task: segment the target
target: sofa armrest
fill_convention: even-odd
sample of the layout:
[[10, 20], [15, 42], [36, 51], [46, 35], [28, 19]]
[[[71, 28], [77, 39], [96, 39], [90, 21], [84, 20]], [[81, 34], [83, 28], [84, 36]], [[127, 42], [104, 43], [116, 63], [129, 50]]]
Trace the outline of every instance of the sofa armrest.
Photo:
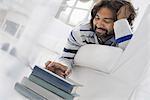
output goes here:
[[74, 60], [74, 64], [78, 66], [85, 67], [96, 70], [106, 73], [108, 73], [108, 74], [112, 72], [116, 67], [116, 65], [122, 54], [123, 50], [117, 47], [114, 47], [102, 45], [90, 44], [86, 44], [88, 45], [85, 45], [80, 48], [75, 56]]

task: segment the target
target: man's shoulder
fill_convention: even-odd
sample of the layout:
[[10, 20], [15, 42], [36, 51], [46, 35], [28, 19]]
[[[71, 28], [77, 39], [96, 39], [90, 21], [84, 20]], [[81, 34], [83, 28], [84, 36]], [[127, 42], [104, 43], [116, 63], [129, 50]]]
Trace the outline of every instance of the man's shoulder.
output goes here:
[[91, 30], [91, 26], [89, 22], [85, 22], [87, 23], [82, 23], [74, 27], [74, 30], [79, 30], [77, 31], [84, 30]]
[[80, 29], [80, 31], [92, 31], [92, 29], [90, 23], [86, 22], [87, 23], [82, 23], [79, 25]]
[[74, 35], [74, 36], [78, 37], [87, 38], [91, 37], [90, 38], [94, 36], [94, 32], [91, 27], [90, 23], [81, 23], [81, 24], [75, 27], [72, 32]]

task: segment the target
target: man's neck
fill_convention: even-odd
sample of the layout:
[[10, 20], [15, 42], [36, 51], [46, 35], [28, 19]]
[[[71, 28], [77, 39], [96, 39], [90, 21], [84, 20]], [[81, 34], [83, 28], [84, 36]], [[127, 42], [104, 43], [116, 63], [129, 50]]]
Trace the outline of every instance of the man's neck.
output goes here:
[[98, 37], [97, 35], [98, 41], [101, 45], [102, 44], [103, 44], [107, 41], [113, 37], [115, 36], [112, 34], [111, 35], [105, 36], [100, 36]]

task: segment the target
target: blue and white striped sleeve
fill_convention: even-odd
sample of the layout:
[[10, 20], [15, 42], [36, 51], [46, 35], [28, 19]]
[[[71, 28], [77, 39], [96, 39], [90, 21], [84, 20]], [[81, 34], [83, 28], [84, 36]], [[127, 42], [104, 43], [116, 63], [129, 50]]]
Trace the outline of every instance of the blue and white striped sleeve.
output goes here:
[[117, 20], [114, 24], [114, 28], [116, 43], [117, 41], [118, 46], [124, 50], [128, 44], [133, 35], [132, 32], [131, 27], [128, 22], [127, 19], [119, 19], [121, 20]]
[[69, 36], [66, 44], [63, 51], [62, 55], [59, 59], [59, 63], [60, 63], [67, 66], [69, 68], [71, 68], [73, 63], [74, 57], [78, 50], [81, 46], [82, 43], [79, 29], [76, 29], [72, 30]]

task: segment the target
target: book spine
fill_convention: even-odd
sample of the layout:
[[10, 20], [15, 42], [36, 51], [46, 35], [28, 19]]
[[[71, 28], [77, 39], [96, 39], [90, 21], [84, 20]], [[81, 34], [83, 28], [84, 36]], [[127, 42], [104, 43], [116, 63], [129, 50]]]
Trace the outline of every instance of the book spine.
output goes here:
[[50, 91], [48, 91], [48, 90], [33, 82], [29, 79], [26, 77], [25, 76], [21, 82], [21, 84], [28, 88], [32, 90], [38, 94], [39, 94], [44, 97], [48, 99], [49, 100], [63, 100], [63, 99]]
[[57, 87], [58, 88], [59, 88], [69, 93], [71, 93], [74, 87], [74, 86], [60, 79], [55, 76], [54, 76], [51, 74], [41, 69], [36, 66], [35, 66], [31, 74], [32, 75], [36, 76], [40, 78], [53, 85]]
[[16, 83], [15, 86], [15, 90], [27, 98], [29, 98], [31, 100], [47, 100], [47, 99], [36, 93], [30, 89], [19, 83]]
[[44, 88], [50, 91], [63, 98], [66, 100], [73, 100], [74, 96], [58, 88], [54, 86], [39, 78], [33, 75], [30, 75], [29, 78], [30, 80]]

